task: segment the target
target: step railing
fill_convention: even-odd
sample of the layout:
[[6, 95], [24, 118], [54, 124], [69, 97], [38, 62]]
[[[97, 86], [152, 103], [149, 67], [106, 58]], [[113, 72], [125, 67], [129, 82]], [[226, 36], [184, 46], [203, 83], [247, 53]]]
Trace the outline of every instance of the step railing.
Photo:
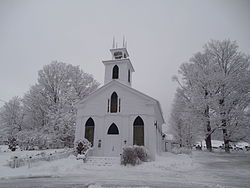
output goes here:
[[88, 157], [92, 155], [92, 148], [88, 148], [83, 154], [78, 154], [76, 158], [78, 160], [83, 160], [83, 161], [85, 164], [87, 160], [88, 158]]

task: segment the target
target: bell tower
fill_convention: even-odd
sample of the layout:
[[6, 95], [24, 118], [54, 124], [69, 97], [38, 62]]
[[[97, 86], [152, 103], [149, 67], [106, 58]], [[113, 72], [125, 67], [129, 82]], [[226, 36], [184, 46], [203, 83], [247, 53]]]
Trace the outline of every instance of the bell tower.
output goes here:
[[132, 74], [134, 71], [134, 69], [131, 62], [129, 58], [129, 56], [124, 39], [123, 41], [123, 47], [119, 48], [118, 48], [116, 44], [116, 48], [113, 40], [113, 48], [111, 49], [110, 50], [112, 57], [112, 59], [110, 60], [102, 61], [105, 66], [105, 71], [104, 84], [106, 84], [113, 80], [116, 80], [126, 85], [131, 87], [132, 78]]

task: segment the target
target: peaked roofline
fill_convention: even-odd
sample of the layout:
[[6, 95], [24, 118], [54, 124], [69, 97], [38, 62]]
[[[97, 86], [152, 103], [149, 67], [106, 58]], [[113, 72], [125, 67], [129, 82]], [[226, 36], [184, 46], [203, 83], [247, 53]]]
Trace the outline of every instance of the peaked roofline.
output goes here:
[[82, 104], [86, 102], [90, 98], [94, 96], [98, 93], [105, 89], [106, 87], [107, 89], [110, 85], [115, 84], [116, 84], [133, 92], [134, 93], [138, 94], [143, 97], [149, 100], [154, 102], [158, 107], [160, 112], [163, 123], [165, 123], [164, 116], [163, 118], [163, 113], [161, 107], [161, 106], [158, 100], [154, 99], [154, 98], [147, 95], [133, 88], [119, 82], [115, 80], [113, 80], [108, 83], [102, 86], [93, 92], [88, 96], [84, 99], [81, 100], [74, 104], [75, 107], [77, 108]]

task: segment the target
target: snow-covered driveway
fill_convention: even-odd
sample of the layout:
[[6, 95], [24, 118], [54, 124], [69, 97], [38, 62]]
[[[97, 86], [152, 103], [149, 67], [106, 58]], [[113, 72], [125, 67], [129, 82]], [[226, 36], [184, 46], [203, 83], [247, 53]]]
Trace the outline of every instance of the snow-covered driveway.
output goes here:
[[[85, 164], [81, 161], [75, 160], [74, 156], [64, 159], [48, 162], [41, 162], [33, 165], [30, 169], [26, 166], [16, 169], [11, 169], [5, 166], [0, 166], [1, 174], [0, 187], [50, 187], [83, 187], [89, 185], [100, 188], [99, 184], [103, 187], [126, 187], [130, 186], [159, 187], [205, 187], [209, 188], [234, 187], [250, 187], [250, 154], [237, 153], [229, 154], [198, 152], [193, 152], [193, 155], [184, 155], [186, 154], [177, 155], [165, 152], [162, 156], [158, 156], [156, 161], [152, 162], [144, 163], [135, 167], [127, 166], [120, 166], [119, 160], [114, 160], [112, 164], [108, 163], [98, 164], [94, 161]], [[0, 154], [0, 161], [3, 160], [5, 154]]]

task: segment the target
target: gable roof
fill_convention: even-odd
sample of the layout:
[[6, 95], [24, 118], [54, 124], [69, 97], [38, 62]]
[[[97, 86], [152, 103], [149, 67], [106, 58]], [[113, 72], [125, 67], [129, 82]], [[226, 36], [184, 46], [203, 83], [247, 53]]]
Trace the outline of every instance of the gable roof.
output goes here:
[[114, 80], [113, 80], [99, 88], [93, 92], [88, 96], [84, 99], [81, 100], [74, 104], [75, 107], [77, 108], [81, 105], [83, 104], [91, 98], [95, 96], [99, 93], [106, 89], [107, 88], [112, 86], [113, 85], [117, 85], [129, 91], [146, 99], [147, 100], [151, 101], [155, 104], [156, 104], [160, 113], [162, 120], [163, 123], [165, 123], [165, 119], [164, 121], [162, 110], [159, 101], [139, 91], [133, 88], [121, 83], [121, 82]]

